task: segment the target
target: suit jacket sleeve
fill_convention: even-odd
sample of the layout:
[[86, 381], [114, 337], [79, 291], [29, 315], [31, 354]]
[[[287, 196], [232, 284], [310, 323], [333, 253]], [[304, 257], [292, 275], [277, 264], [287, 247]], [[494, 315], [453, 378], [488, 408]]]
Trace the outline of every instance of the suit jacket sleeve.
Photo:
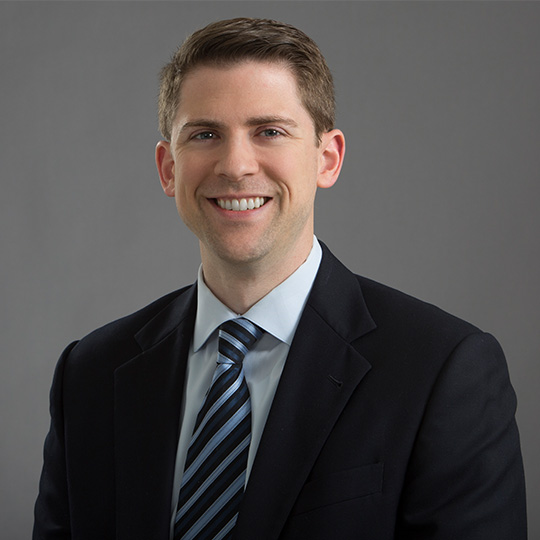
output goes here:
[[493, 337], [487, 334], [476, 333], [468, 336], [455, 349], [443, 367], [432, 390], [423, 418], [407, 473], [396, 537], [400, 540], [454, 540], [458, 538], [462, 540], [526, 540], [526, 526], [524, 480], [518, 432], [515, 421], [516, 399], [510, 383], [503, 352]]
[[33, 540], [43, 540], [47, 539], [62, 540], [71, 538], [68, 495], [64, 439], [63, 412], [63, 377], [65, 362], [71, 350], [78, 342], [74, 342], [66, 348], [60, 358], [55, 371], [50, 397], [51, 426], [44, 445], [44, 463], [40, 481], [39, 492], [35, 507], [35, 518], [33, 534]]

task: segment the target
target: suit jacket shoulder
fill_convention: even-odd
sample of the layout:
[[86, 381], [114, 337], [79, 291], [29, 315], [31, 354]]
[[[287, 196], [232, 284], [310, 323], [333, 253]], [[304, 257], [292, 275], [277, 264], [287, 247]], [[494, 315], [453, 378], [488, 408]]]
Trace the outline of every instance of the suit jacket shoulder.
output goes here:
[[82, 368], [89, 363], [94, 366], [101, 361], [107, 360], [112, 370], [141, 352], [141, 343], [138, 338], [139, 334], [150, 340], [158, 341], [165, 336], [177, 326], [181, 319], [184, 306], [189, 305], [193, 299], [192, 296], [195, 285], [190, 285], [169, 293], [132, 313], [104, 325], [94, 330], [78, 341], [71, 351], [68, 362], [76, 368]]
[[428, 328], [437, 331], [459, 332], [468, 333], [480, 331], [476, 326], [432, 304], [409, 295], [403, 292], [365, 277], [356, 275], [371, 314], [377, 320], [384, 319], [386, 323], [404, 324], [413, 328], [420, 330]]
[[[424, 364], [433, 362], [438, 358], [441, 362], [445, 361], [456, 346], [467, 337], [476, 334], [483, 334], [482, 330], [470, 323], [447, 312], [436, 306], [384, 285], [363, 277], [357, 276], [366, 304], [377, 326], [373, 341], [381, 351], [381, 344], [386, 342], [391, 350], [393, 342], [399, 349], [399, 356], [407, 358], [408, 363], [415, 359], [421, 369], [430, 369]], [[363, 348], [370, 344], [370, 335], [362, 343]]]

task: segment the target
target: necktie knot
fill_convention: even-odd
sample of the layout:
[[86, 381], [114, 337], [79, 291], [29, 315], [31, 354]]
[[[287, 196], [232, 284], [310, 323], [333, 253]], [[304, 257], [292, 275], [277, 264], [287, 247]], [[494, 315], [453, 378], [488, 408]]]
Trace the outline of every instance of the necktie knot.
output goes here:
[[263, 332], [260, 328], [244, 317], [227, 321], [220, 325], [219, 329], [218, 352], [218, 363], [232, 363], [240, 365], [248, 351], [252, 348], [258, 339], [262, 336]]

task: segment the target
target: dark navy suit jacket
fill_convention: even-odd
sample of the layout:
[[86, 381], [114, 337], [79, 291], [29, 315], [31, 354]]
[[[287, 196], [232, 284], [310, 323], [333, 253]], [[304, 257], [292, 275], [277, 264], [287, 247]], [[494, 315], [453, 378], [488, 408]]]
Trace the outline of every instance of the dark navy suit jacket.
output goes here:
[[[351, 273], [323, 246], [323, 259], [289, 353], [249, 479], [235, 531], [236, 540], [392, 540], [525, 540], [526, 534], [524, 479], [517, 427], [514, 418], [516, 402], [501, 349], [493, 337], [435, 307]], [[66, 349], [58, 362], [51, 394], [51, 427], [45, 443], [45, 460], [35, 512], [34, 539], [115, 540], [168, 540], [174, 468], [187, 357], [196, 311], [196, 286], [191, 286], [165, 296], [138, 312], [99, 329]]]

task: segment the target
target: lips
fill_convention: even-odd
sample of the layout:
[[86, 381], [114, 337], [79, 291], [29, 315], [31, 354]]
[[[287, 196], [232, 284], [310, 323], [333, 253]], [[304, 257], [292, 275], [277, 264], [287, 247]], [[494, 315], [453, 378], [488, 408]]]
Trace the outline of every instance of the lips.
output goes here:
[[265, 204], [269, 199], [265, 197], [255, 197], [251, 198], [229, 199], [221, 199], [219, 198], [215, 199], [217, 205], [223, 209], [233, 211], [242, 211], [251, 210], [259, 208]]

